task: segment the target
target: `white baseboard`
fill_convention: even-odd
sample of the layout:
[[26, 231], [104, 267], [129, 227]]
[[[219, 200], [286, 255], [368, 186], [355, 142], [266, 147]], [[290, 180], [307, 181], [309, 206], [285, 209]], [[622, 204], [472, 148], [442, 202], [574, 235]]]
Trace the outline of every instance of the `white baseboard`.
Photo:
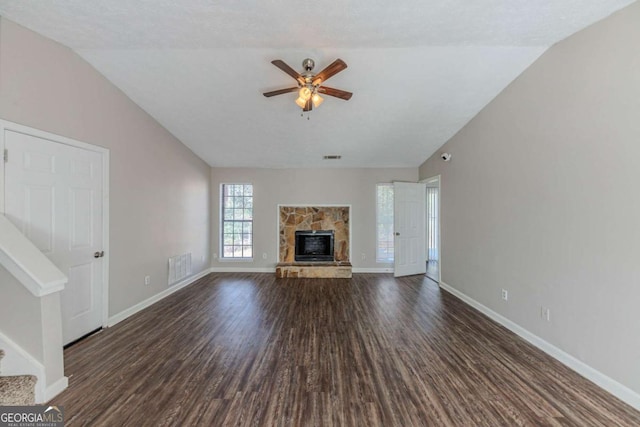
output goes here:
[[185, 287], [191, 284], [210, 273], [212, 269], [206, 269], [201, 272], [173, 285], [161, 292], [109, 318], [107, 323], [107, 327], [111, 327], [144, 309]]
[[356, 267], [352, 268], [352, 273], [393, 273], [394, 269], [392, 268], [355, 268]]
[[35, 396], [36, 402], [44, 401], [45, 397], [46, 371], [44, 365], [11, 339], [0, 331], [0, 348], [5, 351], [5, 356], [0, 363], [0, 374], [4, 376], [21, 375], [32, 375], [36, 376], [37, 380], [35, 387]]
[[264, 267], [260, 268], [242, 267], [212, 267], [210, 272], [216, 272], [223, 273], [221, 272], [238, 273], [275, 273], [276, 270], [275, 267]]
[[41, 402], [36, 403], [44, 403], [49, 401], [63, 391], [68, 387], [68, 379], [65, 375], [53, 384], [46, 388], [44, 395], [44, 400]]
[[0, 374], [5, 375], [12, 375], [31, 374], [35, 371], [39, 371], [44, 372], [45, 366], [10, 338], [0, 331], [0, 348], [5, 350], [5, 356], [0, 363]]
[[499, 314], [463, 293], [441, 281], [440, 287], [490, 318], [518, 335], [530, 343], [605, 390], [636, 409], [640, 411], [640, 394], [639, 394], [569, 354], [553, 345], [503, 316]]
[[12, 340], [0, 331], [0, 347], [6, 352], [5, 356], [2, 360], [2, 368], [0, 372], [3, 375], [32, 375], [36, 376], [37, 380], [35, 387], [35, 400], [36, 404], [42, 404], [50, 400], [68, 387], [68, 378], [64, 376], [48, 387], [46, 385], [46, 370], [44, 365]]

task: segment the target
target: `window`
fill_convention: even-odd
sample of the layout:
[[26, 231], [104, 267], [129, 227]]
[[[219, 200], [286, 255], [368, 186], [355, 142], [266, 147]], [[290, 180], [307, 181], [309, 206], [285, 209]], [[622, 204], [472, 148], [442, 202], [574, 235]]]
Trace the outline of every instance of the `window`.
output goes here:
[[378, 184], [376, 197], [377, 203], [376, 215], [377, 219], [376, 250], [376, 262], [394, 262], [394, 256], [394, 190], [393, 184]]
[[426, 211], [427, 215], [427, 261], [438, 261], [439, 257], [438, 248], [438, 217], [439, 187], [427, 187], [427, 207]]
[[222, 191], [221, 215], [222, 221], [222, 258], [226, 259], [249, 258], [253, 257], [253, 186], [250, 184], [222, 184]]

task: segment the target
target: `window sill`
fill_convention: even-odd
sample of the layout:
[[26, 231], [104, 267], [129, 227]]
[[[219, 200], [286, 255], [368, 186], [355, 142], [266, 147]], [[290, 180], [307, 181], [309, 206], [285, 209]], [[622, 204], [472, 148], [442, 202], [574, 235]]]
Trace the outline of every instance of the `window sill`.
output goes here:
[[252, 258], [223, 258], [221, 257], [216, 260], [219, 262], [253, 262], [254, 259]]

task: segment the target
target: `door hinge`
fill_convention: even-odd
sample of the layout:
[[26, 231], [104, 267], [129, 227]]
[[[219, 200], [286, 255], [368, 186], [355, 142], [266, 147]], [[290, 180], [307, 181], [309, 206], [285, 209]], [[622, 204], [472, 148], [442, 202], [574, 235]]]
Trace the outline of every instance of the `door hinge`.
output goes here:
[[4, 149], [4, 155], [3, 153], [4, 161], [6, 164], [8, 161], [8, 149]]

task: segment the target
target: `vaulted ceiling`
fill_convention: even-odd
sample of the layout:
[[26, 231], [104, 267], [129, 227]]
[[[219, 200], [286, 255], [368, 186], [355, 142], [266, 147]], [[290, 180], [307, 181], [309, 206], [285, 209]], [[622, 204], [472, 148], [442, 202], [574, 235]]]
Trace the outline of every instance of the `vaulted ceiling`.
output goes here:
[[[284, 167], [357, 167], [418, 166], [462, 127], [552, 44], [634, 2], [630, 0], [363, 0], [336, 0], [330, 2], [207, 0], [0, 0], [0, 15], [70, 47], [77, 52], [211, 166]], [[278, 58], [302, 72], [301, 61], [308, 57], [315, 59], [317, 72], [338, 57], [349, 65], [326, 84], [355, 93], [349, 102], [327, 96], [323, 105], [304, 116], [294, 102], [296, 93], [264, 98], [262, 92], [296, 85], [293, 79], [269, 63]], [[324, 161], [322, 155], [342, 154], [341, 161]]]

